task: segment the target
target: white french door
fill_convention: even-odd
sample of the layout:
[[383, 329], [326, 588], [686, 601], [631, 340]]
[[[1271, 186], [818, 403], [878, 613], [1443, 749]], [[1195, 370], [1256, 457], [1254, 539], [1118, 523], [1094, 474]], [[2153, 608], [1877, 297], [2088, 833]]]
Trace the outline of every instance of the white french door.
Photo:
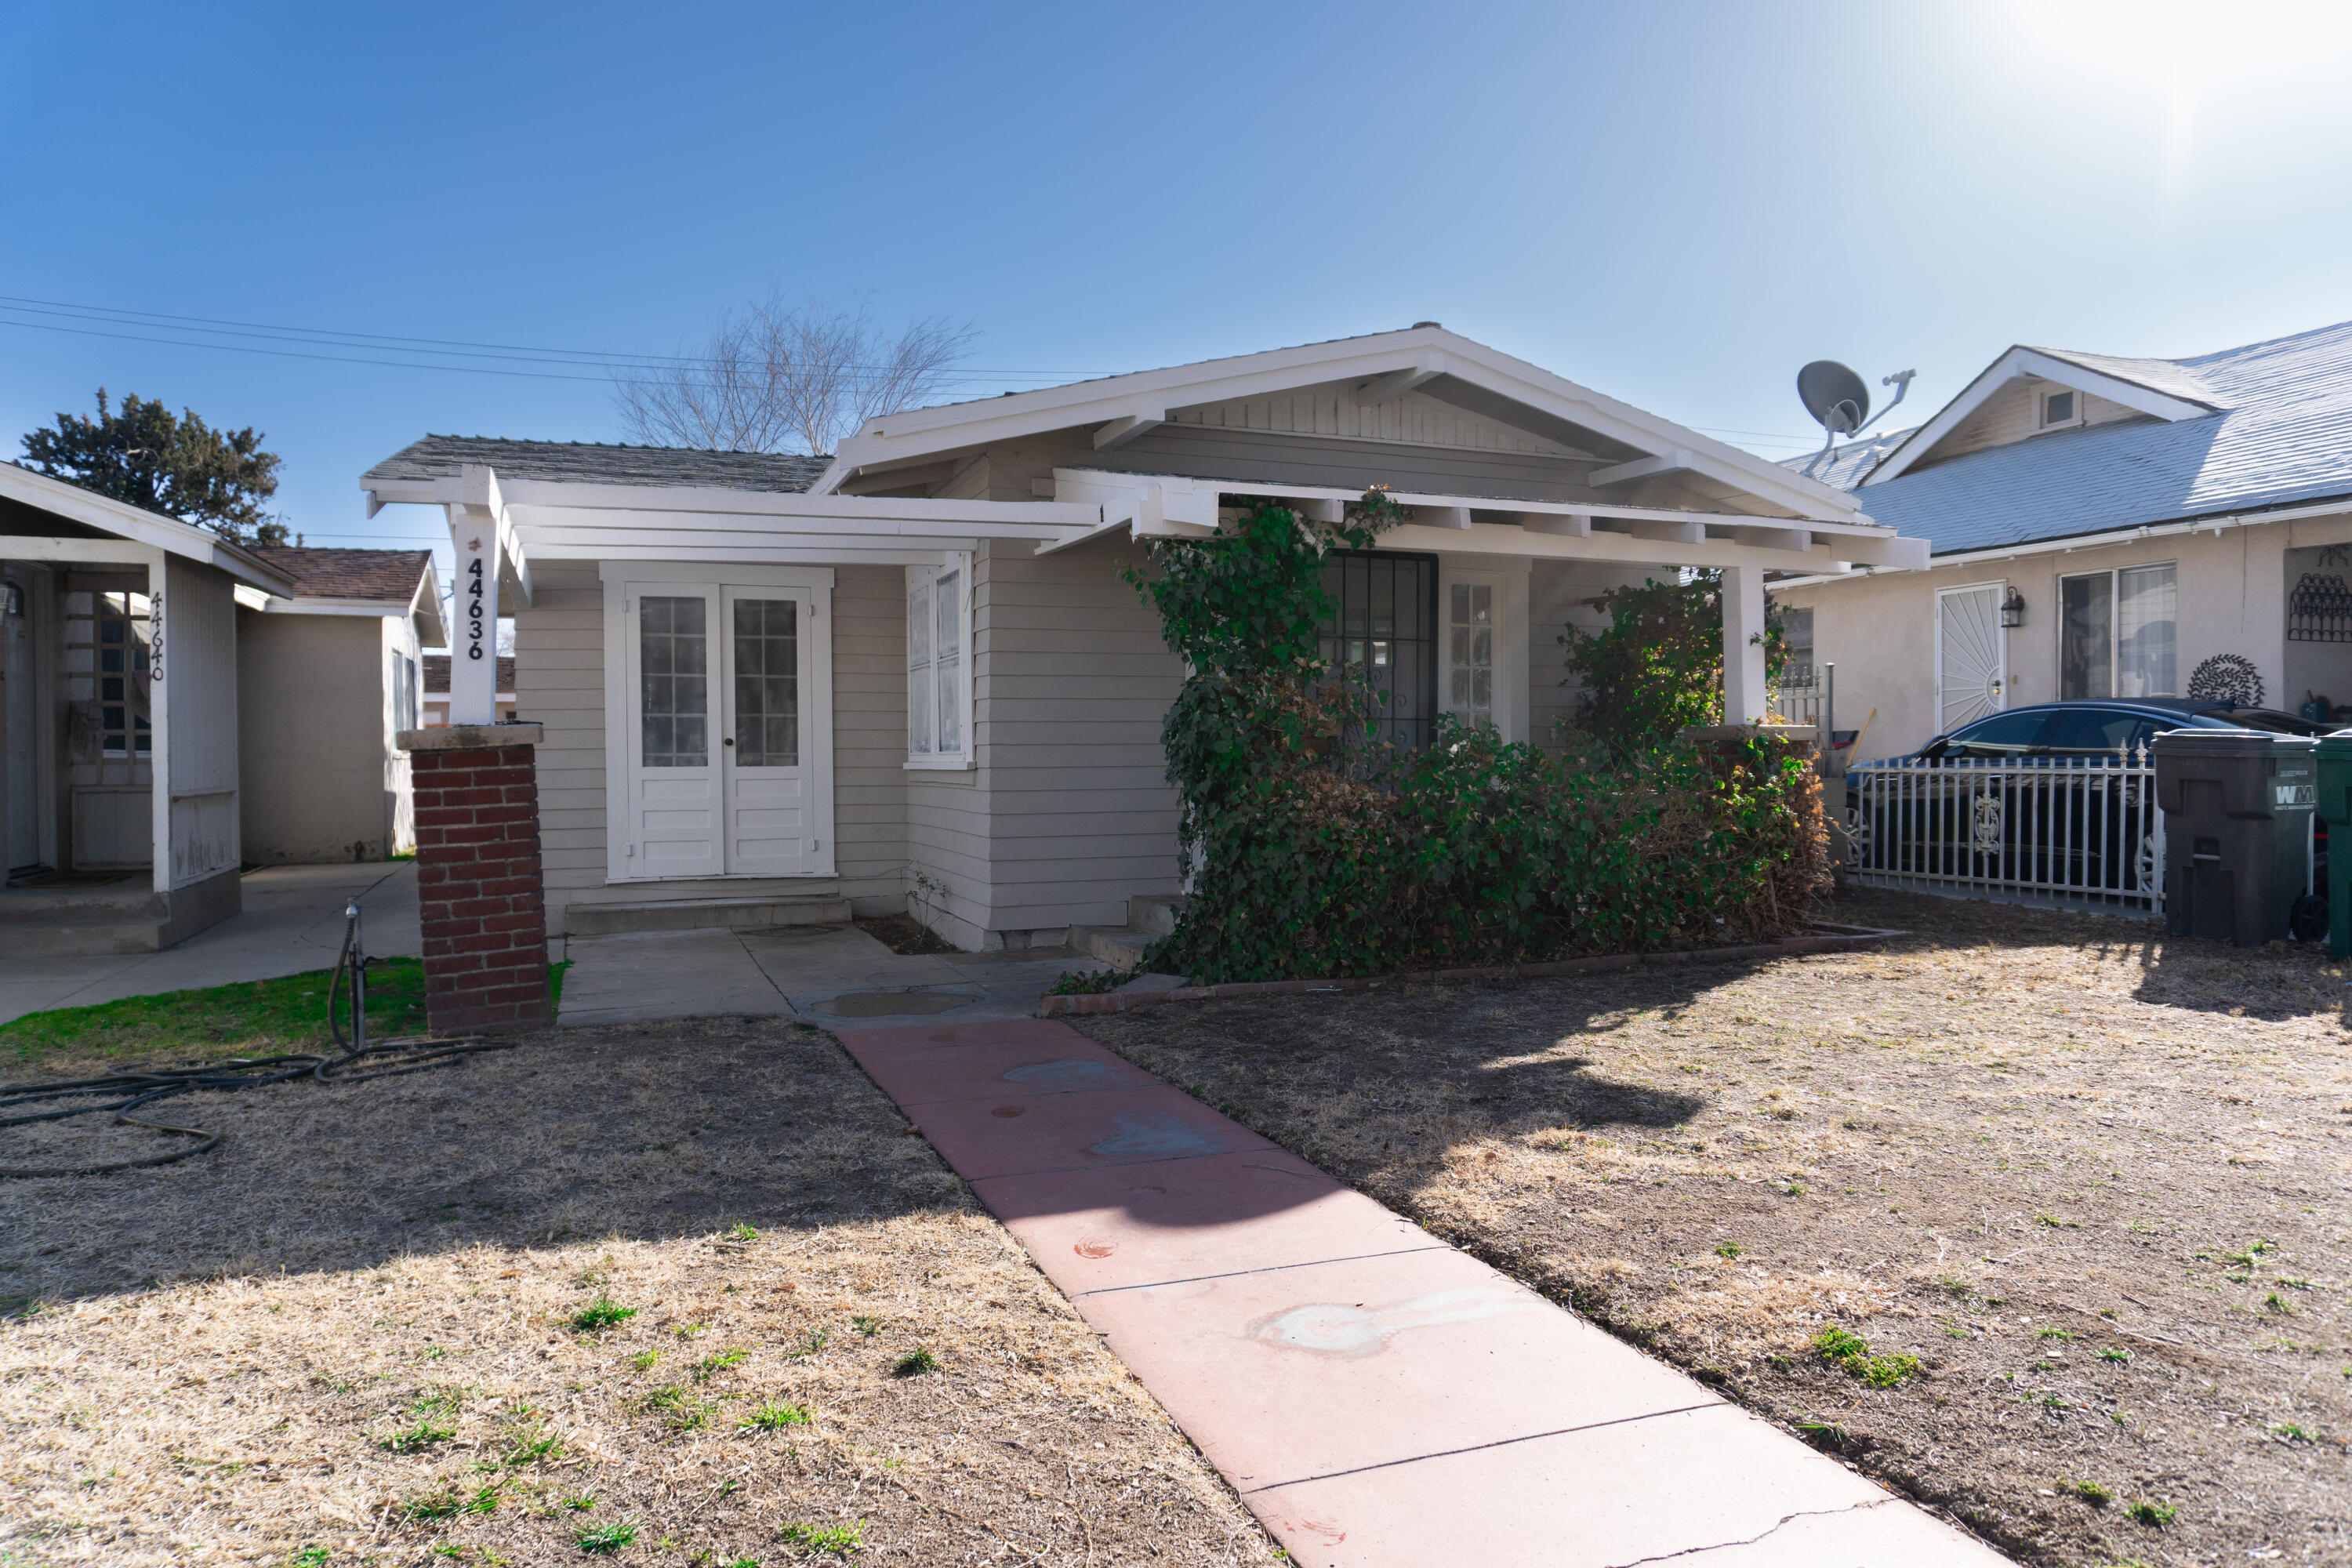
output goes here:
[[1937, 732], [1943, 733], [2006, 707], [2006, 635], [1999, 616], [2003, 584], [1985, 584], [1940, 590], [1937, 596]]
[[832, 873], [830, 641], [824, 622], [830, 584], [804, 573], [768, 582], [642, 580], [632, 571], [627, 581], [608, 584], [608, 623], [614, 622], [625, 676], [608, 722], [608, 743], [623, 753], [607, 769], [622, 790], [622, 811], [614, 814], [613, 874], [625, 879], [823, 875]]

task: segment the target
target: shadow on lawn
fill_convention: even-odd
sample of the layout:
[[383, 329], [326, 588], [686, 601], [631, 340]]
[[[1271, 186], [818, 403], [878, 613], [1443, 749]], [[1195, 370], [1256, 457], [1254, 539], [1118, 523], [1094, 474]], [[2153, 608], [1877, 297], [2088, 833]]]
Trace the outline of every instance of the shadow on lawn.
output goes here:
[[[488, 1246], [530, 1247], [611, 1237], [654, 1239], [717, 1233], [744, 1223], [763, 1230], [805, 1228], [972, 1207], [969, 1194], [828, 1035], [770, 1018], [714, 1020], [538, 1033], [464, 1066], [364, 1084], [329, 1086], [302, 1081], [235, 1094], [193, 1095], [157, 1106], [158, 1120], [224, 1132], [220, 1148], [173, 1165], [107, 1176], [9, 1181], [5, 1189], [12, 1223], [0, 1229], [0, 1308], [130, 1290], [175, 1279], [370, 1268], [404, 1255]], [[126, 1127], [94, 1127], [95, 1119], [1, 1133], [0, 1164], [54, 1164], [76, 1158], [136, 1158], [165, 1147], [159, 1134]]]

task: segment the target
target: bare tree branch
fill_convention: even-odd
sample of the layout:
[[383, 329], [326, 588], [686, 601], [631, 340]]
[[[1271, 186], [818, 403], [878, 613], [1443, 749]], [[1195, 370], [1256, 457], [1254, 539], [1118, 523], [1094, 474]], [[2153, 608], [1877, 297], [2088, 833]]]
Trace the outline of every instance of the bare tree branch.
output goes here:
[[722, 318], [699, 353], [681, 353], [686, 363], [656, 370], [633, 366], [614, 369], [614, 401], [631, 438], [650, 445], [751, 451], [803, 450], [824, 456], [868, 418], [917, 405], [941, 394], [977, 334], [973, 326], [940, 317], [923, 318], [892, 339], [875, 325], [866, 302], [849, 310], [810, 300], [789, 309], [774, 299]]

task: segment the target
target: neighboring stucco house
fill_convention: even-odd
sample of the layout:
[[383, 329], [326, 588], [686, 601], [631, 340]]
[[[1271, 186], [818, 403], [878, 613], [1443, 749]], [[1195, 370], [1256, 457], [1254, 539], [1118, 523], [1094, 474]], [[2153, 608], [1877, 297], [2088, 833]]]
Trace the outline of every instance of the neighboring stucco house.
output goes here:
[[1925, 563], [1925, 546], [1860, 517], [1855, 498], [1424, 322], [1409, 329], [873, 418], [831, 458], [426, 437], [362, 478], [372, 503], [445, 507], [458, 565], [452, 716], [463, 724], [494, 718], [496, 617], [513, 615], [518, 708], [545, 730], [537, 760], [551, 933], [830, 920], [908, 910], [968, 950], [1060, 941], [1072, 926], [1124, 924], [1130, 897], [1176, 891], [1175, 799], [1164, 778], [1160, 721], [1182, 676], [1151, 613], [1119, 574], [1144, 538], [1207, 536], [1255, 497], [1277, 497], [1326, 517], [1377, 484], [1413, 509], [1412, 521], [1332, 565], [1332, 656], [1362, 666], [1389, 694], [1399, 737], [1423, 740], [1441, 710], [1495, 725], [1510, 739], [1546, 739], [1569, 703], [1557, 634], [1607, 587], [1690, 566], [1726, 570], [1727, 696], [1735, 717], [1767, 710], [1761, 638], [1767, 576]]
[[2313, 693], [2352, 705], [2352, 322], [2259, 343], [2179, 360], [2135, 359], [2017, 346], [2000, 356], [1932, 420], [1912, 431], [1846, 447], [1819, 475], [1851, 490], [1863, 513], [1931, 544], [1927, 569], [1869, 568], [1840, 578], [1775, 584], [1801, 662], [1836, 665], [1837, 724], [1850, 730], [1876, 710], [1863, 752], [1874, 757], [1906, 752], [1958, 724], [2008, 706], [2070, 698], [2211, 694], [2294, 711]]
[[[451, 689], [451, 659], [449, 654], [425, 654], [423, 660], [422, 724], [425, 727], [446, 727], [450, 722]], [[496, 718], [499, 722], [513, 722], [517, 716], [514, 685], [515, 661], [511, 655], [498, 656], [496, 683]]]
[[157, 951], [240, 910], [238, 599], [290, 594], [295, 584], [280, 568], [212, 532], [125, 505], [6, 463], [0, 465], [0, 807], [9, 878], [0, 896], [0, 948], [16, 957]]
[[415, 838], [408, 757], [393, 743], [394, 735], [420, 723], [422, 648], [444, 640], [438, 583], [429, 551], [257, 547], [250, 552], [291, 579], [289, 594], [241, 593], [237, 622], [244, 857], [259, 865], [377, 859], [413, 849]]

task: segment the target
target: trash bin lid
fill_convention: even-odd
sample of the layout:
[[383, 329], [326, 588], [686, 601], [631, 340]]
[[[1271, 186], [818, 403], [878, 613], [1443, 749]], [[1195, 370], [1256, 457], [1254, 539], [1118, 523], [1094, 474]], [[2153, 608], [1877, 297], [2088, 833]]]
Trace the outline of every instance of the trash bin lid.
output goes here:
[[2352, 728], [2315, 738], [2315, 753], [2318, 759], [2335, 761], [2352, 760]]
[[2216, 758], [2260, 757], [2268, 758], [2275, 755], [2274, 743], [2287, 741], [2307, 749], [2313, 742], [2306, 738], [2277, 736], [2268, 732], [2247, 730], [2208, 728], [2187, 728], [2158, 732], [2150, 742], [2154, 753]]

